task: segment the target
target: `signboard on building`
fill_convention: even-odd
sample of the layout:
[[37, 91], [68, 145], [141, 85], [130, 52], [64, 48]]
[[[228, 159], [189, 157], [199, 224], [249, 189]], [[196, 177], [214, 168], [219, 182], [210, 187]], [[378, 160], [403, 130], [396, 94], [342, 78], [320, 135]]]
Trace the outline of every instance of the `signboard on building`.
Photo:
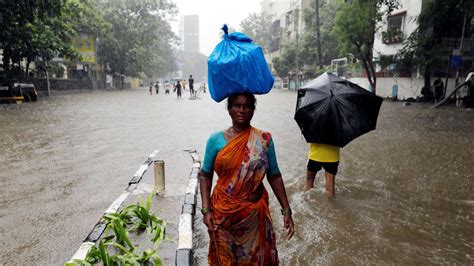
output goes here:
[[79, 62], [86, 63], [94, 63], [96, 62], [95, 53], [95, 37], [92, 35], [86, 34], [82, 34], [75, 38], [74, 43], [75, 50], [80, 54], [82, 58]]

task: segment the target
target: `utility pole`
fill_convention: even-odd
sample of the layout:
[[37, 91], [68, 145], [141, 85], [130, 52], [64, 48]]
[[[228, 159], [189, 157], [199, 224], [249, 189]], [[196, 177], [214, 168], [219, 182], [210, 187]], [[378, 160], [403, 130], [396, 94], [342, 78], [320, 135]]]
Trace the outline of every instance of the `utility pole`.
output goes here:
[[300, 15], [299, 12], [301, 7], [299, 6], [298, 8], [293, 10], [294, 14], [294, 25], [296, 36], [296, 80], [295, 89], [296, 91], [299, 87], [299, 71], [300, 73], [299, 64], [299, 24], [300, 26], [299, 19]]
[[315, 0], [315, 12], [316, 22], [315, 20], [316, 26], [316, 32], [317, 44], [316, 42], [317, 48], [317, 57], [316, 64], [320, 67], [322, 67], [322, 52], [321, 45], [320, 28], [320, 24], [319, 5], [319, 0]]
[[48, 64], [48, 60], [45, 60], [46, 75], [47, 85], [48, 97], [50, 97], [50, 82], [49, 77]]
[[[467, 15], [466, 13], [464, 16], [464, 18], [462, 32], [459, 51], [459, 55], [462, 59], [462, 54], [463, 45], [465, 30]], [[458, 85], [459, 71], [459, 66], [457, 66], [456, 71], [455, 83], [455, 87], [459, 86]]]
[[295, 89], [296, 91], [299, 85], [299, 50], [298, 52], [299, 46], [298, 47], [299, 39], [299, 35], [298, 30], [297, 28], [296, 35], [296, 80]]

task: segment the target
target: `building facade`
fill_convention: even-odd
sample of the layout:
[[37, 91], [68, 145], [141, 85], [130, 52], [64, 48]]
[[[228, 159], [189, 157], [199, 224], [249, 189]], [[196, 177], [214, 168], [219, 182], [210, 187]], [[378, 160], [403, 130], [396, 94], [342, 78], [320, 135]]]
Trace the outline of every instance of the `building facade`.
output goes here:
[[199, 37], [199, 15], [186, 15], [182, 16], [180, 25], [181, 49], [182, 51], [187, 52], [199, 53], [200, 46]]
[[422, 0], [401, 0], [399, 9], [393, 11], [390, 15], [385, 17], [379, 30], [375, 34], [373, 53], [376, 59], [378, 54], [386, 55], [395, 55], [402, 49], [404, 41], [411, 34], [416, 30], [417, 26], [416, 18], [421, 12], [422, 4]]
[[[446, 86], [446, 93], [448, 94], [455, 89], [456, 84], [461, 83], [463, 79], [473, 66], [474, 50], [474, 38], [472, 29], [472, 15], [465, 15], [467, 16], [456, 18], [448, 18], [444, 21], [435, 21], [430, 33], [439, 39], [439, 50], [434, 61], [437, 62], [432, 66], [431, 73], [432, 77], [441, 76]], [[433, 0], [400, 0], [400, 6], [389, 15], [384, 18], [378, 30], [375, 34], [373, 50], [374, 60], [377, 61], [383, 56], [391, 56], [399, 54], [401, 50], [406, 43], [409, 36], [417, 29], [418, 25], [416, 20], [426, 5], [432, 3]], [[394, 93], [398, 93], [398, 98], [416, 98], [421, 96], [421, 90], [424, 85], [423, 74], [417, 68], [394, 69], [390, 66], [384, 69], [377, 65], [377, 76], [379, 76], [377, 83], [378, 95], [389, 97], [395, 97]], [[359, 82], [366, 83], [363, 79]], [[393, 90], [395, 86], [398, 90]]]

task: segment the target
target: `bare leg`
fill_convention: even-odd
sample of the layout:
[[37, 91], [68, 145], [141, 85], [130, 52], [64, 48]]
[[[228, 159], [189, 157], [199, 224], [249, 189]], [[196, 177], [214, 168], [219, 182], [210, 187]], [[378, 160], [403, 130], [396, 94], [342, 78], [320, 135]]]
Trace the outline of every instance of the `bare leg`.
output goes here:
[[314, 172], [307, 170], [306, 182], [305, 191], [310, 190], [312, 187], [313, 189], [314, 184], [314, 180], [316, 175], [316, 172]]
[[328, 197], [335, 197], [335, 175], [327, 172], [325, 172], [326, 182], [326, 188], [325, 195]]

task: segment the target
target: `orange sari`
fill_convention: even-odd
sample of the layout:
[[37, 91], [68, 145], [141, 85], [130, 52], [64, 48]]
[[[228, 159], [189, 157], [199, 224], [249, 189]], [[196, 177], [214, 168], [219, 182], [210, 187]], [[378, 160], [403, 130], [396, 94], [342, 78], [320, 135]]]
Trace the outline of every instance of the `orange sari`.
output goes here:
[[240, 133], [227, 143], [217, 155], [215, 160], [214, 169], [218, 176], [218, 180], [211, 197], [212, 211], [218, 230], [209, 232], [211, 241], [209, 247], [208, 261], [210, 265], [278, 265], [279, 263], [274, 232], [269, 210], [268, 194], [262, 183], [268, 168], [267, 152], [271, 138], [269, 133], [251, 127], [245, 131]]

